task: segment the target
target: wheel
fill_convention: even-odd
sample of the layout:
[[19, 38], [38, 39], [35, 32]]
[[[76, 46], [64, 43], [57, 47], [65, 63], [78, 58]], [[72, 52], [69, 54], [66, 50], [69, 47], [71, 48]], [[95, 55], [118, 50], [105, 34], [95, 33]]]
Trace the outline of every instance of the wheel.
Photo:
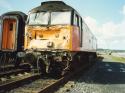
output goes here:
[[46, 67], [47, 67], [45, 63], [42, 59], [39, 59], [38, 63], [38, 67], [40, 67], [36, 69], [40, 69], [40, 73], [43, 75], [47, 74], [46, 73]]

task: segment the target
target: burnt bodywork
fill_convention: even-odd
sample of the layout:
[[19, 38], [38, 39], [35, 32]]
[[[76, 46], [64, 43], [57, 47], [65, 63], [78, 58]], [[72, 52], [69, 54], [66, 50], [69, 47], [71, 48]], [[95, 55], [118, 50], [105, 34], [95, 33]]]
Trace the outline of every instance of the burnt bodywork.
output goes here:
[[30, 11], [28, 12], [34, 12], [47, 11], [70, 11], [75, 10], [73, 8], [65, 4], [64, 2], [60, 1], [49, 1], [47, 2], [42, 2], [41, 5], [35, 8], [34, 8]]

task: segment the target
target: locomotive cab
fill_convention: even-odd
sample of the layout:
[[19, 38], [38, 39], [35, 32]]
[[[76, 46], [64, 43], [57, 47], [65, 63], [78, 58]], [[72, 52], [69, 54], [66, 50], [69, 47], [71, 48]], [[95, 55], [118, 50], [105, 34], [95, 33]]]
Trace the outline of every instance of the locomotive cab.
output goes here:
[[[40, 4], [42, 5], [38, 7], [31, 10], [29, 13], [27, 21], [27, 24], [25, 28], [25, 43], [24, 48], [26, 52], [26, 59], [31, 63], [36, 63], [35, 61], [40, 61], [42, 62], [37, 62], [36, 66], [38, 64], [40, 64], [39, 67], [40, 65], [42, 70], [45, 64], [48, 68], [46, 71], [42, 71], [44, 72], [51, 72], [51, 70], [56, 68], [57, 69], [53, 72], [59, 71], [59, 68], [61, 72], [62, 70], [62, 69], [66, 68], [66, 65], [68, 65], [67, 61], [71, 61], [71, 55], [68, 51], [72, 51], [72, 34], [71, 30], [73, 29], [72, 25], [73, 11], [71, 7], [60, 1], [51, 1], [47, 2], [44, 2]], [[63, 65], [61, 65], [62, 60], [63, 61], [65, 61]], [[28, 55], [32, 55], [32, 59], [31, 57], [28, 57]]]
[[[53, 50], [57, 49], [70, 50], [71, 48], [71, 40], [70, 36], [71, 32], [71, 11], [62, 11], [64, 12], [58, 11], [50, 11], [52, 12], [48, 11], [45, 12], [43, 11], [40, 12], [32, 13], [31, 12], [28, 18], [28, 21], [26, 27], [26, 31], [25, 36], [28, 36], [26, 37], [25, 38], [25, 49], [33, 49], [40, 50], [38, 49], [43, 50], [41, 49]], [[38, 44], [39, 42], [39, 46]]]

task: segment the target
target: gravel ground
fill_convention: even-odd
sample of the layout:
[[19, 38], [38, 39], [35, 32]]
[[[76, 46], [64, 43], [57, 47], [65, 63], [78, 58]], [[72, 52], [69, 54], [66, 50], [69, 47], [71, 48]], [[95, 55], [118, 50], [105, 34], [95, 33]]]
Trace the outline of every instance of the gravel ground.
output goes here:
[[108, 56], [104, 56], [104, 57], [103, 61], [99, 61], [90, 69], [86, 72], [81, 75], [80, 78], [76, 79], [73, 80], [68, 82], [65, 86], [59, 89], [56, 93], [125, 93], [125, 64], [118, 62], [113, 62]]
[[[51, 84], [51, 83], [54, 83], [56, 81], [56, 79], [49, 79], [50, 78], [38, 79], [38, 80], [33, 81], [32, 83], [29, 84], [25, 84], [24, 85], [18, 88], [12, 90], [6, 93], [37, 93], [36, 91], [40, 90]], [[52, 80], [50, 81], [50, 80]], [[45, 79], [45, 80], [44, 80]]]

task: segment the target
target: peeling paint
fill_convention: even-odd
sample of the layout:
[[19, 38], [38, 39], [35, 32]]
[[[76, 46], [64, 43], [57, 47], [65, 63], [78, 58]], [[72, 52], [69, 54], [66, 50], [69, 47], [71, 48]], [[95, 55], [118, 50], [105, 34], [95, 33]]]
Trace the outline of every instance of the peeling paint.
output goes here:
[[[71, 26], [67, 25], [63, 26], [59, 25], [57, 26], [53, 26], [46, 28], [48, 27], [33, 26], [35, 27], [31, 26], [26, 26], [25, 39], [25, 49], [48, 49], [46, 48], [55, 49], [65, 49], [70, 50], [71, 48]], [[48, 47], [48, 43], [50, 42], [54, 45], [52, 47]]]

